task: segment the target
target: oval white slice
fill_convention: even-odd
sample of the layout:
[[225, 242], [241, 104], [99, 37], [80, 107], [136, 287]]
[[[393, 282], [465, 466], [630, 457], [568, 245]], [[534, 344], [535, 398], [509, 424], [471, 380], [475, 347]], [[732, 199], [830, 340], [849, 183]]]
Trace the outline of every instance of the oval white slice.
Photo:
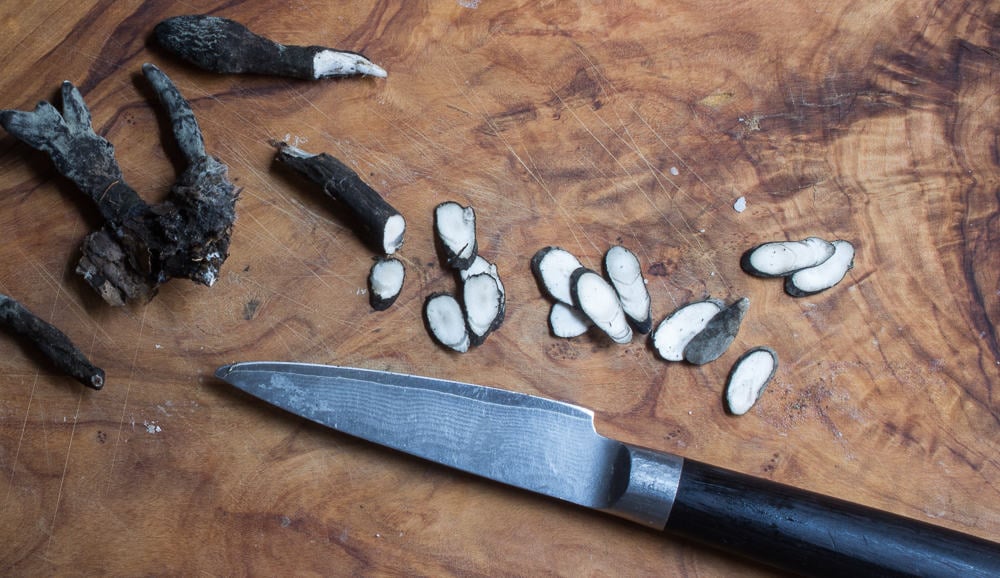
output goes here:
[[605, 253], [604, 264], [606, 273], [617, 293], [624, 311], [632, 322], [634, 328], [641, 333], [648, 333], [651, 326], [651, 302], [645, 280], [642, 275], [641, 266], [635, 254], [623, 246], [614, 246]]
[[502, 295], [505, 294], [504, 286], [499, 276], [497, 266], [490, 262], [478, 254], [469, 267], [462, 269], [459, 273], [463, 282], [475, 275], [483, 273], [487, 273], [495, 279]]
[[695, 336], [702, 331], [711, 319], [721, 311], [724, 305], [721, 301], [712, 299], [687, 304], [678, 309], [661, 321], [652, 335], [654, 347], [662, 359], [669, 361], [679, 361], [683, 360], [684, 349]]
[[435, 209], [435, 230], [445, 249], [448, 265], [455, 268], [463, 269], [469, 266], [477, 254], [475, 211], [470, 207], [464, 207], [454, 201], [447, 201], [438, 205]]
[[380, 311], [388, 308], [397, 298], [401, 290], [405, 276], [405, 270], [402, 262], [394, 258], [377, 259], [370, 271], [368, 280], [370, 295], [370, 302], [373, 308]]
[[786, 279], [785, 288], [790, 295], [800, 297], [814, 294], [832, 287], [841, 281], [852, 267], [855, 253], [854, 247], [849, 241], [837, 240], [832, 243], [835, 249], [834, 254], [822, 264], [798, 271]]
[[555, 302], [551, 307], [549, 317], [549, 322], [550, 328], [556, 337], [567, 338], [572, 338], [586, 333], [593, 324], [587, 316], [581, 311], [559, 302]]
[[426, 322], [434, 338], [443, 345], [459, 352], [466, 352], [470, 345], [470, 340], [466, 326], [465, 316], [459, 303], [452, 295], [445, 293], [436, 293], [427, 298], [424, 309]]
[[536, 252], [531, 261], [531, 267], [539, 282], [552, 298], [571, 306], [573, 302], [570, 279], [571, 274], [582, 266], [576, 257], [564, 249], [557, 247], [546, 247]]
[[571, 276], [570, 280], [574, 304], [598, 327], [606, 333], [615, 342], [621, 344], [630, 343], [633, 333], [615, 290], [601, 275], [590, 269], [580, 267]]
[[488, 333], [497, 328], [502, 322], [504, 314], [504, 302], [503, 294], [496, 279], [488, 273], [480, 273], [470, 277], [463, 282], [462, 292], [466, 321], [474, 344], [481, 343]]
[[743, 415], [755, 404], [774, 375], [778, 364], [777, 354], [771, 349], [766, 347], [758, 347], [747, 352], [736, 361], [730, 373], [726, 389], [726, 401], [729, 412], [735, 415]]
[[778, 277], [787, 275], [799, 270], [815, 266], [824, 262], [834, 254], [835, 246], [826, 240], [816, 237], [811, 237], [798, 241], [770, 242], [758, 246], [745, 253], [741, 260], [741, 265], [745, 271], [753, 275], [769, 277]]

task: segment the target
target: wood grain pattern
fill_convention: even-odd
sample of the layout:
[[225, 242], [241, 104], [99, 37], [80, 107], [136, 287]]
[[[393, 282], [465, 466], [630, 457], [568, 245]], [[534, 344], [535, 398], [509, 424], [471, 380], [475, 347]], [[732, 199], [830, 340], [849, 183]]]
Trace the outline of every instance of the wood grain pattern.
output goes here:
[[[474, 381], [571, 401], [595, 409], [601, 433], [1000, 540], [1000, 267], [1000, 154], [1000, 3], [952, 0], [804, 2], [633, 1], [509, 3], [479, 2], [73, 2], [0, 7], [0, 107], [28, 109], [72, 79], [92, 109], [95, 130], [114, 144], [126, 179], [150, 201], [159, 199], [176, 176], [177, 152], [139, 72], [143, 61], [158, 64], [190, 99], [212, 153], [227, 163], [242, 192], [230, 258], [213, 289], [172, 281], [147, 305], [111, 310], [71, 272], [83, 236], [98, 225], [97, 213], [71, 185], [56, 177], [47, 159], [3, 134], [0, 143], [0, 288], [70, 335], [108, 375], [105, 390], [93, 393], [52, 372], [10, 337], [0, 336], [0, 567], [5, 574], [274, 574], [649, 575], [718, 576], [769, 571], [596, 514], [473, 479], [312, 426], [233, 391], [212, 377], [215, 366], [237, 360], [274, 359], [354, 365]], [[622, 347], [592, 336], [564, 341], [547, 334], [547, 306], [528, 270], [529, 257], [543, 245], [560, 244], [592, 266], [615, 241], [634, 250], [646, 268], [656, 319], [692, 298], [749, 296], [752, 308], [731, 351], [701, 368], [660, 362], [642, 339]], [[147, 41], [156, 22], [183, 12], [231, 17], [276, 40], [360, 50], [389, 71], [389, 78], [318, 82], [210, 75], [173, 60]], [[324, 200], [274, 169], [269, 139], [291, 140], [346, 161], [407, 218], [407, 283], [396, 305], [384, 312], [372, 312], [363, 291], [372, 256]], [[497, 263], [508, 293], [507, 322], [482, 346], [463, 356], [443, 351], [426, 335], [419, 314], [424, 295], [455, 286], [433, 252], [431, 210], [449, 198], [477, 208], [480, 252]], [[811, 298], [790, 299], [776, 282], [751, 278], [738, 269], [740, 252], [762, 241], [810, 236], [850, 239], [858, 249], [855, 267], [840, 286]], [[776, 349], [783, 363], [759, 405], [740, 419], [724, 414], [720, 389], [733, 360], [756, 344]], [[732, 210], [738, 196], [748, 199], [745, 213]]]

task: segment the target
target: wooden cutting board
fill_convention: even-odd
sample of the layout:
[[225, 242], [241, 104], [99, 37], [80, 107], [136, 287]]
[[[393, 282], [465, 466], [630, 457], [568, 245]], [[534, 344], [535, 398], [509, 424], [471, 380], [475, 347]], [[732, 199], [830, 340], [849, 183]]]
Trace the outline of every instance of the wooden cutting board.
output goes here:
[[[98, 132], [113, 143], [127, 181], [151, 202], [163, 197], [176, 176], [178, 153], [139, 70], [144, 61], [160, 65], [192, 103], [210, 152], [225, 162], [241, 192], [230, 258], [214, 288], [174, 280], [149, 303], [116, 308], [104, 304], [73, 272], [83, 236], [100, 225], [97, 211], [44, 157], [5, 134], [0, 137], [0, 290], [67, 332], [109, 376], [99, 393], [58, 375], [12, 337], [0, 335], [0, 570], [5, 574], [421, 574], [726, 576], [770, 571], [613, 519], [465, 476], [314, 426], [234, 391], [212, 376], [217, 365], [238, 360], [275, 359], [353, 365], [478, 382], [577, 403], [595, 410], [599, 432], [615, 437], [833, 495], [996, 540], [1000, 539], [1000, 217], [998, 156], [1000, 117], [1000, 1], [684, 2], [675, 0], [512, 3], [460, 0], [435, 2], [130, 2], [4, 4], [0, 9], [0, 107], [30, 109], [69, 79], [81, 89]], [[560, 244], [593, 268], [615, 242], [633, 249], [643, 263], [657, 321], [690, 299], [750, 297], [751, 307], [735, 344], [720, 360], [700, 368], [657, 359], [644, 337], [620, 347], [595, 334], [563, 341], [548, 334], [546, 301], [529, 271], [529, 257], [541, 247]], [[151, 46], [150, 31], [160, 19], [186, 12], [230, 16], [279, 41], [360, 50], [389, 71], [389, 78], [315, 82], [215, 75], [194, 69]], [[507, 322], [485, 344], [461, 356], [434, 345], [420, 319], [425, 296], [456, 287], [434, 252], [431, 211], [445, 199], [476, 207], [481, 255], [497, 263], [508, 293]], [[272, 138], [347, 161], [407, 218], [405, 292], [391, 310], [372, 312], [364, 288], [371, 257], [336, 209], [309, 187], [272, 167]], [[858, 249], [854, 268], [839, 286], [813, 297], [792, 299], [777, 281], [752, 278], [739, 270], [740, 253], [759, 242], [812, 236], [849, 239]], [[722, 387], [734, 359], [755, 345], [771, 345], [781, 357], [781, 368], [758, 405], [738, 419], [723, 412]]]

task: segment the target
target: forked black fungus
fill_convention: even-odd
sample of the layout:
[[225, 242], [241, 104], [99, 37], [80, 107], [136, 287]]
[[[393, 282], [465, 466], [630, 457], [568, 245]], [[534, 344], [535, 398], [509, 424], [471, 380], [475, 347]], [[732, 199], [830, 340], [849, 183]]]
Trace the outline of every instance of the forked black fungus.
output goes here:
[[395, 258], [378, 258], [373, 265], [368, 276], [369, 299], [372, 308], [377, 311], [387, 310], [397, 299], [401, 291], [405, 277], [405, 269], [402, 262]]
[[697, 365], [706, 364], [719, 358], [729, 347], [735, 339], [739, 330], [741, 323], [749, 306], [749, 299], [744, 297], [725, 308], [709, 320], [706, 326], [688, 342], [684, 349], [684, 359], [690, 363]]
[[362, 75], [385, 77], [387, 72], [359, 53], [316, 46], [283, 45], [253, 32], [241, 23], [225, 18], [202, 15], [183, 15], [163, 20], [154, 29], [154, 35], [160, 45], [187, 61], [203, 69], [222, 74], [237, 74], [246, 73], [308, 79]]
[[402, 246], [405, 229], [405, 220], [382, 196], [363, 181], [356, 172], [334, 157], [326, 153], [312, 154], [282, 142], [274, 142], [277, 152], [275, 159], [279, 163], [289, 167], [320, 186], [323, 192], [349, 210], [354, 218], [350, 224], [361, 237], [364, 242], [377, 251], [386, 255], [392, 255]]
[[14, 299], [4, 294], [0, 294], [0, 324], [11, 332], [29, 341], [57, 368], [64, 373], [74, 378], [87, 387], [98, 390], [104, 386], [105, 374], [103, 370], [93, 365], [68, 337], [57, 328], [38, 317]]
[[90, 234], [84, 241], [77, 271], [109, 304], [116, 305], [153, 298], [160, 285], [173, 277], [186, 278], [210, 286], [216, 281], [221, 265], [227, 259], [238, 193], [227, 177], [227, 166], [205, 152], [201, 131], [189, 105], [166, 75], [151, 64], [144, 64], [143, 71], [170, 117], [174, 134], [187, 165], [165, 200], [157, 205], [149, 205], [125, 182], [114, 154], [114, 146], [92, 130], [90, 113], [78, 89], [67, 81], [62, 86], [62, 113], [46, 101], [40, 102], [34, 111], [3, 110], [0, 114], [0, 124], [12, 135], [34, 148], [47, 153], [60, 173], [72, 181], [97, 204], [106, 222], [100, 230]]

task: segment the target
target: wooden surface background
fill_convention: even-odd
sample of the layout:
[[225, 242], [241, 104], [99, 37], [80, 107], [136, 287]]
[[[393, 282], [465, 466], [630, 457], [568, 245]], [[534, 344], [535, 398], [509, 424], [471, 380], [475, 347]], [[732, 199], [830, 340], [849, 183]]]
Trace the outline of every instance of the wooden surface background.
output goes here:
[[[0, 107], [26, 109], [55, 96], [64, 78], [78, 85], [92, 110], [95, 129], [115, 144], [126, 179], [150, 201], [162, 197], [174, 179], [178, 156], [139, 70], [147, 60], [162, 67], [191, 101], [211, 152], [226, 163], [242, 192], [230, 258], [214, 288], [171, 281], [152, 302], [118, 309], [107, 306], [73, 273], [81, 239], [99, 224], [96, 210], [38, 153], [0, 134], [0, 292], [11, 295], [70, 335], [109, 376], [104, 391], [89, 391], [52, 371], [11, 337], [0, 335], [0, 570], [5, 574], [375, 574], [720, 576], [769, 571], [603, 516], [445, 470], [306, 423], [239, 393], [212, 377], [217, 365], [238, 360], [276, 359], [353, 365], [460, 379], [548, 396], [592, 407], [605, 434], [998, 540], [1000, 536], [1000, 221], [1000, 139], [1000, 2], [955, 0], [691, 2], [681, 0], [496, 2], [492, 1], [297, 2], [73, 2], [0, 5]], [[636, 251], [645, 267], [657, 320], [691, 299], [750, 297], [752, 305], [736, 343], [721, 360], [701, 368], [659, 361], [642, 338], [622, 347], [594, 336], [558, 341], [546, 328], [547, 306], [528, 269], [530, 255], [547, 244], [563, 245], [591, 266], [616, 241]], [[389, 78], [317, 82], [218, 76], [193, 69], [150, 46], [149, 33], [158, 20], [183, 12], [233, 17], [280, 41], [360, 50], [389, 71]], [[405, 293], [389, 311], [373, 313], [363, 290], [371, 256], [326, 201], [272, 166], [271, 138], [330, 153], [356, 167], [407, 218]], [[420, 307], [428, 292], [454, 289], [453, 279], [437, 262], [432, 239], [432, 207], [451, 198], [478, 210], [480, 253], [497, 263], [508, 292], [507, 322], [483, 346], [464, 355], [443, 351], [424, 332]], [[797, 301], [783, 294], [780, 282], [752, 278], [739, 271], [739, 254], [757, 242], [810, 236], [850, 239], [858, 249], [854, 271], [834, 290]], [[740, 419], [724, 414], [720, 393], [731, 364], [745, 349], [766, 343], [778, 351], [782, 366], [759, 405]]]

